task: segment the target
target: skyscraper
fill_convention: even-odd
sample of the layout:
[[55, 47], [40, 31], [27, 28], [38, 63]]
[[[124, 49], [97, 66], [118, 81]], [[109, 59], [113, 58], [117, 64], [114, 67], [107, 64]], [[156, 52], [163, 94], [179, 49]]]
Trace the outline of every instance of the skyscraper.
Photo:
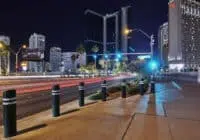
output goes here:
[[200, 66], [200, 38], [199, 40], [200, 34], [200, 3], [194, 0], [170, 0], [169, 5], [169, 65], [171, 68], [175, 68], [180, 69], [185, 67], [186, 68], [196, 68]]
[[[45, 48], [45, 36], [43, 35], [34, 33], [34, 34], [31, 35], [29, 39], [29, 48], [37, 48], [40, 50], [38, 51], [44, 52]], [[42, 61], [39, 62], [29, 61], [28, 67], [29, 69], [29, 71], [38, 73], [39, 72], [43, 72], [44, 65]]]
[[61, 48], [57, 47], [52, 47], [50, 50], [50, 63], [51, 71], [54, 72], [59, 72], [60, 71], [61, 61], [62, 57]]
[[159, 27], [158, 36], [158, 41], [159, 55], [161, 66], [161, 67], [165, 67], [168, 66], [168, 22], [166, 22]]

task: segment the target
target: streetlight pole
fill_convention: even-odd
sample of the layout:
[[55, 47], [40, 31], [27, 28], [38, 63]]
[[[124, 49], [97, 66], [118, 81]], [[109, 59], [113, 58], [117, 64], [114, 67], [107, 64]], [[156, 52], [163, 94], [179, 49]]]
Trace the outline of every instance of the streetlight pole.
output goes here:
[[128, 12], [128, 8], [132, 7], [130, 6], [125, 6], [127, 7], [122, 7], [121, 9], [122, 13], [121, 22], [122, 23], [121, 32], [122, 38], [121, 36], [122, 46], [122, 51], [123, 53], [127, 53], [128, 49], [128, 35], [123, 32], [127, 29], [128, 29], [128, 22], [127, 24], [128, 20], [127, 13]]
[[26, 49], [25, 48], [28, 46], [24, 45], [22, 46], [21, 46], [15, 54], [16, 59], [15, 63], [16, 69], [16, 76], [18, 72], [18, 63], [19, 65], [18, 58], [19, 54], [22, 48]]
[[104, 55], [107, 51], [107, 17], [105, 16], [103, 16], [103, 45]]
[[118, 12], [115, 16], [115, 38], [116, 48], [116, 52], [118, 52], [119, 46], [119, 40], [118, 42], [119, 38], [119, 21]]
[[2, 62], [1, 55], [0, 58], [0, 76], [2, 73], [2, 65], [1, 60]]
[[[85, 14], [90, 13], [97, 16], [102, 18], [103, 20], [103, 49], [104, 57], [107, 51], [107, 19], [114, 17], [116, 18], [116, 34], [115, 32], [116, 36], [116, 43], [115, 41], [116, 45], [116, 49], [117, 49], [118, 37], [118, 23], [119, 25], [118, 20], [118, 12], [113, 13], [111, 14], [107, 14], [104, 16], [94, 11], [87, 9], [85, 12]], [[105, 71], [106, 70], [107, 72], [107, 76], [108, 74], [108, 60], [104, 58], [104, 63], [106, 63]]]

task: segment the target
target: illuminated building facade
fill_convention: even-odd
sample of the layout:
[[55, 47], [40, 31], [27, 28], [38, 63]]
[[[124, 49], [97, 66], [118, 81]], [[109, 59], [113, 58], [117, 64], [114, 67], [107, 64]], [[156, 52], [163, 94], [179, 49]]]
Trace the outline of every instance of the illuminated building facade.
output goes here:
[[61, 62], [62, 58], [62, 54], [61, 50], [62, 52], [61, 48], [57, 47], [52, 47], [50, 50], [50, 61], [51, 71], [54, 72], [59, 72], [60, 70]]
[[161, 66], [161, 67], [165, 67], [168, 66], [168, 22], [166, 22], [160, 26], [158, 32], [158, 41], [159, 55]]
[[200, 66], [200, 36], [200, 3], [194, 0], [170, 0], [169, 5], [169, 59], [169, 63], [172, 68], [180, 68], [178, 69], [187, 68], [195, 68], [195, 69]]

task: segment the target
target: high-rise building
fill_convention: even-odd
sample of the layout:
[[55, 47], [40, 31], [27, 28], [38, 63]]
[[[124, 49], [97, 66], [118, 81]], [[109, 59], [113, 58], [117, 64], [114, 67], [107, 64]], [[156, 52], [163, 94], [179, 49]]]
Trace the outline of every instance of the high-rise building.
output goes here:
[[[0, 56], [0, 75], [5, 74], [11, 73], [10, 72], [10, 53], [9, 51], [7, 55]], [[10, 38], [8, 36], [0, 35], [0, 42], [1, 40], [4, 44], [5, 42], [5, 45], [10, 46]]]
[[181, 69], [185, 67], [186, 68], [196, 68], [200, 66], [200, 38], [199, 40], [200, 34], [200, 3], [194, 0], [170, 0], [169, 5], [169, 66], [172, 68]]
[[[29, 39], [29, 48], [37, 48], [40, 50], [38, 51], [44, 52], [45, 48], [45, 36], [43, 35], [34, 33], [34, 34], [31, 35]], [[44, 67], [44, 63], [42, 61], [40, 62], [29, 61], [28, 68], [30, 72], [37, 72], [35, 73], [43, 72]]]
[[50, 63], [51, 71], [54, 72], [59, 72], [60, 71], [61, 61], [62, 57], [61, 48], [57, 47], [52, 47], [50, 50]]
[[159, 27], [158, 36], [158, 41], [159, 55], [161, 66], [161, 67], [165, 67], [168, 66], [168, 49], [169, 51], [168, 47], [169, 49], [168, 44], [168, 22], [166, 22]]
[[[76, 70], [77, 68], [77, 66], [86, 65], [86, 53], [85, 53], [81, 55], [76, 52], [63, 52], [62, 55], [62, 61], [64, 65], [64, 71], [69, 71]], [[71, 58], [72, 56], [73, 55], [79, 55], [79, 57], [73, 62]]]

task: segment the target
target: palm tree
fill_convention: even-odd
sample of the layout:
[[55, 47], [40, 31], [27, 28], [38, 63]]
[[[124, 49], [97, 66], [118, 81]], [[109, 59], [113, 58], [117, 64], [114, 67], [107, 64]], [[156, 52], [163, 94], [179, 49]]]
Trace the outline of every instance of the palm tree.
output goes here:
[[84, 45], [82, 43], [76, 48], [76, 52], [77, 52], [81, 55], [85, 53], [86, 51]]
[[94, 45], [91, 50], [93, 50], [91, 51], [95, 53], [94, 60], [95, 58], [95, 70], [97, 66], [96, 67], [97, 63], [96, 60], [97, 62], [97, 57], [96, 53], [99, 51], [99, 47], [96, 45]]
[[[77, 48], [76, 47], [76, 52], [79, 53], [80, 56], [82, 56], [86, 51], [84, 46], [81, 42]], [[77, 59], [81, 59], [81, 57], [80, 57]], [[79, 60], [79, 62], [80, 62], [80, 61]]]
[[74, 72], [76, 68], [75, 69], [75, 64], [76, 60], [80, 57], [79, 56], [78, 54], [72, 54], [71, 58], [74, 69], [73, 67]]
[[4, 73], [2, 74], [5, 75], [6, 73], [6, 66], [5, 57], [9, 57], [9, 51], [10, 53], [9, 49], [9, 45], [8, 47], [3, 41], [0, 41], [0, 74]]
[[99, 47], [96, 45], [94, 45], [91, 50], [93, 50], [91, 51], [95, 53], [99, 52]]

